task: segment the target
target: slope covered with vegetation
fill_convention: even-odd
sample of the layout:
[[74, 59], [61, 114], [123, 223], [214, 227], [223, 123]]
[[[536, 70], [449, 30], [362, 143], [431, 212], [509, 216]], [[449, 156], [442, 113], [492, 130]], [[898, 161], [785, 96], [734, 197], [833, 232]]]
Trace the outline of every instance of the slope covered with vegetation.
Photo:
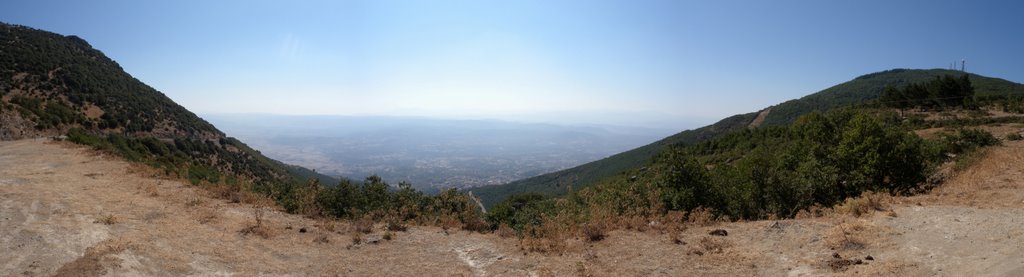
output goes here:
[[165, 169], [166, 173], [190, 178], [197, 182], [201, 180], [217, 183], [232, 175], [243, 177], [257, 183], [284, 183], [315, 177], [328, 181], [333, 179], [299, 167], [289, 166], [265, 157], [237, 140], [227, 137], [213, 126], [159, 92], [124, 72], [118, 64], [90, 46], [86, 41], [75, 36], [65, 36], [21, 26], [0, 24], [0, 100], [0, 105], [4, 123], [0, 128], [6, 139], [47, 135], [69, 134], [74, 141], [116, 151], [131, 160], [144, 162]]
[[62, 35], [21, 26], [0, 23], [0, 127], [0, 140], [65, 135], [68, 140], [121, 156], [127, 160], [147, 164], [168, 177], [185, 179], [233, 202], [263, 203], [262, 199], [271, 199], [288, 211], [318, 217], [389, 219], [397, 223], [410, 221], [478, 229], [484, 227], [478, 206], [464, 193], [449, 189], [433, 197], [413, 189], [407, 184], [399, 184], [397, 189], [375, 176], [368, 177], [363, 183], [337, 179], [300, 167], [285, 164], [267, 157], [238, 140], [230, 137], [161, 93], [129, 75], [115, 62], [80, 38]]
[[[667, 148], [645, 167], [633, 170], [557, 199], [534, 192], [514, 195], [494, 206], [487, 216], [492, 228], [510, 228], [527, 237], [561, 239], [555, 236], [568, 230], [576, 230], [593, 239], [599, 239], [603, 230], [619, 228], [641, 228], [651, 222], [677, 223], [681, 220], [702, 220], [718, 218], [751, 220], [794, 217], [801, 213], [811, 215], [867, 193], [909, 195], [929, 190], [942, 182], [945, 175], [940, 169], [956, 168], [957, 164], [968, 163], [977, 148], [1001, 144], [1001, 140], [982, 128], [1009, 123], [1024, 124], [1024, 117], [1016, 115], [992, 114], [1012, 98], [991, 99], [984, 110], [973, 102], [974, 88], [967, 78], [945, 76], [913, 85], [938, 89], [919, 99], [931, 103], [946, 103], [925, 114], [907, 114], [872, 102], [850, 108], [838, 108], [825, 113], [812, 112], [799, 117], [792, 124], [740, 130], [692, 144], [676, 144]], [[938, 134], [922, 137], [913, 131], [942, 129]], [[1021, 140], [1015, 132], [1008, 140]], [[945, 113], [951, 116], [933, 116]]]
[[[581, 189], [611, 178], [622, 178], [626, 171], [638, 169], [648, 165], [659, 154], [670, 146], [678, 144], [692, 144], [719, 137], [730, 132], [747, 129], [760, 113], [756, 112], [732, 116], [711, 125], [691, 130], [687, 130], [650, 144], [603, 159], [568, 169], [541, 175], [501, 185], [475, 188], [471, 190], [488, 206], [493, 205], [509, 195], [520, 193], [538, 193], [550, 196], [564, 195], [572, 189]], [[863, 105], [879, 98], [887, 87], [901, 88], [910, 84], [927, 82], [944, 75], [963, 75], [958, 71], [937, 69], [927, 70], [903, 69], [895, 69], [861, 76], [849, 81], [798, 99], [787, 101], [763, 110], [766, 114], [759, 126], [763, 127], [787, 125], [795, 121], [799, 116], [814, 112], [826, 112], [837, 108]], [[985, 99], [1010, 95], [1024, 95], [1024, 85], [1001, 79], [982, 76], [968, 73], [976, 97]]]

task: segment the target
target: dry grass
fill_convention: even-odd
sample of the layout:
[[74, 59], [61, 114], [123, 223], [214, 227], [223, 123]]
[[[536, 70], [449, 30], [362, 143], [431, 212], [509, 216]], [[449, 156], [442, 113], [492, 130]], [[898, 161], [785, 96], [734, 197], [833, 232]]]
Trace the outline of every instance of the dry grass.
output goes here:
[[393, 218], [386, 220], [386, 224], [385, 229], [389, 231], [395, 231], [404, 232], [408, 230], [408, 226], [400, 220]]
[[724, 253], [724, 250], [732, 246], [732, 243], [723, 238], [706, 236], [701, 238], [695, 246], [691, 247], [689, 253], [697, 255], [716, 254]]
[[321, 220], [320, 226], [325, 230], [328, 232], [334, 232], [337, 230], [337, 226], [336, 221], [329, 219], [323, 219], [325, 220]]
[[200, 224], [206, 224], [212, 222], [218, 218], [218, 214], [216, 208], [204, 207], [195, 210], [192, 214], [193, 218]]
[[502, 238], [509, 238], [517, 236], [516, 232], [510, 227], [506, 224], [505, 223], [501, 223], [495, 231], [494, 233], [498, 236]]
[[102, 242], [98, 244], [88, 248], [83, 256], [71, 262], [64, 265], [56, 272], [54, 276], [99, 276], [109, 274], [108, 265], [115, 265], [121, 263], [120, 259], [111, 256], [136, 247], [128, 241], [119, 239], [115, 239]]
[[352, 240], [352, 245], [358, 245], [362, 243], [363, 239], [362, 233], [357, 232], [353, 234], [352, 237], [351, 242]]
[[952, 169], [954, 174], [962, 172], [969, 168], [970, 168], [977, 164], [982, 160], [988, 155], [989, 149], [987, 148], [980, 148], [975, 150], [964, 153], [956, 157]]
[[251, 205], [251, 209], [253, 216], [253, 222], [241, 230], [240, 233], [244, 235], [256, 235], [265, 239], [267, 239], [273, 236], [273, 234], [270, 228], [264, 224], [265, 215], [267, 207], [270, 206], [272, 199], [262, 198], [263, 197], [254, 199]]
[[152, 197], [156, 197], [159, 196], [159, 191], [157, 186], [158, 185], [153, 183], [149, 183], [142, 186], [142, 189], [144, 193], [145, 194]]
[[227, 200], [232, 203], [242, 203], [242, 196], [238, 188], [239, 187], [235, 187], [226, 185], [220, 185], [214, 186], [208, 189], [216, 198], [223, 199]]
[[119, 219], [112, 214], [108, 214], [108, 215], [103, 216], [93, 222], [96, 223], [100, 223], [106, 225], [111, 225], [115, 224], [119, 222]]
[[375, 222], [369, 218], [363, 218], [350, 221], [350, 230], [357, 234], [361, 233], [366, 234], [373, 232]]
[[830, 249], [838, 251], [845, 250], [857, 250], [862, 249], [870, 245], [874, 234], [876, 230], [864, 220], [855, 220], [851, 222], [841, 222], [829, 230], [825, 235], [825, 243]]
[[714, 214], [712, 209], [700, 207], [695, 209], [688, 214], [687, 219], [687, 223], [695, 225], [704, 227], [713, 225], [719, 222], [719, 220]]
[[608, 226], [602, 222], [597, 222], [593, 223], [587, 223], [582, 226], [581, 231], [585, 240], [590, 242], [594, 242], [603, 240], [606, 236], [608, 231]]
[[202, 204], [203, 203], [202, 198], [198, 195], [192, 194], [194, 195], [187, 196], [184, 203], [186, 207], [190, 208], [198, 206]]
[[323, 244], [327, 244], [330, 242], [329, 238], [327, 234], [319, 234], [313, 241], [313, 242]]
[[469, 221], [462, 224], [462, 229], [468, 231], [482, 233], [486, 233], [490, 231], [490, 226], [487, 222], [482, 219], [474, 219]]
[[562, 224], [553, 220], [549, 220], [540, 225], [529, 225], [524, 230], [524, 236], [520, 241], [521, 249], [533, 252], [548, 253], [561, 252], [565, 250], [566, 246], [566, 240], [569, 235], [573, 233], [569, 224]]
[[876, 211], [884, 211], [888, 209], [887, 205], [888, 199], [892, 197], [886, 194], [868, 191], [863, 193], [860, 197], [854, 198], [849, 198], [843, 203], [838, 205], [833, 209], [840, 214], [847, 214], [858, 217], [872, 213]]
[[823, 207], [817, 204], [815, 204], [808, 208], [798, 211], [794, 218], [797, 219], [806, 219], [823, 217], [831, 214], [835, 211], [832, 209]]

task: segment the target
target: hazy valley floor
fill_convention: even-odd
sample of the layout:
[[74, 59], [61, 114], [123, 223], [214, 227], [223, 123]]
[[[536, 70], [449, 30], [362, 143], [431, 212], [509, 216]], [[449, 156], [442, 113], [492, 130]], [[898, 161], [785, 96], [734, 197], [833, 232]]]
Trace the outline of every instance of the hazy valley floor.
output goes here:
[[[690, 276], [784, 276], [850, 275], [949, 276], [1024, 276], [1024, 142], [1018, 141], [989, 149], [979, 162], [951, 178], [945, 185], [923, 196], [890, 198], [891, 209], [859, 217], [836, 214], [810, 219], [725, 223], [687, 228], [677, 245], [661, 232], [612, 231], [605, 240], [589, 243], [574, 238], [562, 253], [524, 253], [515, 239], [429, 227], [413, 227], [407, 232], [397, 232], [392, 240], [381, 240], [382, 230], [363, 236], [364, 243], [355, 246], [345, 223], [330, 232], [323, 222], [274, 211], [265, 216], [270, 238], [241, 234], [241, 230], [253, 223], [252, 207], [209, 197], [206, 192], [179, 181], [154, 178], [148, 169], [69, 144], [38, 140], [0, 141], [0, 276], [101, 275], [130, 276], [232, 275], [451, 276]], [[709, 236], [712, 229], [725, 229], [728, 236]]]

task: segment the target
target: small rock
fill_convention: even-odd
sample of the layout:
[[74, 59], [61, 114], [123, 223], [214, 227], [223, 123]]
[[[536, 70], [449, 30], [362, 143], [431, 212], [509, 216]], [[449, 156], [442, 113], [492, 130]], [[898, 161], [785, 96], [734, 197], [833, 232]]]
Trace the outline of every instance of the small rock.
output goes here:
[[716, 229], [709, 232], [709, 235], [720, 236], [728, 236], [728, 232], [726, 230], [722, 229]]
[[303, 227], [299, 229], [299, 232], [302, 233], [306, 233], [307, 231], [308, 230], [304, 227]]
[[865, 260], [873, 261], [874, 260], [873, 256], [869, 255], [865, 257]]
[[842, 259], [841, 255], [840, 254], [836, 252], [837, 253], [833, 253], [832, 257], [836, 259]]

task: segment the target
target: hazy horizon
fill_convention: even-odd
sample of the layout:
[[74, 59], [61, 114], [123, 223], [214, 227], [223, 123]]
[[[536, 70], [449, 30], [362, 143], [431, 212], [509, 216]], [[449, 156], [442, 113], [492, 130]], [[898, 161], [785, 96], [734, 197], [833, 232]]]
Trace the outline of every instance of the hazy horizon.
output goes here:
[[308, 1], [294, 2], [178, 1], [162, 3], [131, 1], [30, 1], [11, 3], [0, 12], [0, 21], [81, 37], [119, 63], [128, 72], [197, 114], [228, 113], [412, 116], [454, 119], [493, 119], [526, 122], [629, 125], [679, 130], [697, 127], [734, 114], [745, 113], [809, 94], [864, 74], [895, 68], [947, 68], [965, 58], [969, 72], [1016, 81], [1024, 80], [1024, 68], [1019, 67], [1021, 39], [1003, 31], [1024, 24], [1019, 3], [982, 3], [951, 1], [859, 1], [850, 3], [801, 1], [786, 5], [769, 2], [599, 1], [526, 1], [504, 2], [466, 1], [423, 2], [407, 1]]

